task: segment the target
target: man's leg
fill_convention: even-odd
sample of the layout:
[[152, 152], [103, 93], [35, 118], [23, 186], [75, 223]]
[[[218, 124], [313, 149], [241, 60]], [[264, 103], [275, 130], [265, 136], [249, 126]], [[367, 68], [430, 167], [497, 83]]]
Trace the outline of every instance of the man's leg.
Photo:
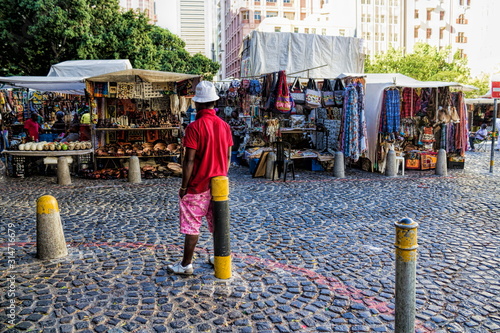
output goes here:
[[197, 244], [199, 237], [199, 235], [187, 235], [186, 233], [185, 237], [184, 250], [183, 259], [181, 263], [182, 266], [185, 267], [190, 264], [191, 264], [193, 257], [195, 248]]

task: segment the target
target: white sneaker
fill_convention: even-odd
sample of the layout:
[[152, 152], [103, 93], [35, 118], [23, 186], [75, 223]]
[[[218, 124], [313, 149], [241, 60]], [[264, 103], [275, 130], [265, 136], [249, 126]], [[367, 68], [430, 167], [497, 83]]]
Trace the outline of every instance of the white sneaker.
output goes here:
[[213, 267], [215, 263], [215, 259], [214, 256], [210, 256], [209, 259], [209, 265], [210, 263]]
[[193, 266], [194, 265], [190, 264], [186, 266], [185, 267], [181, 265], [181, 262], [179, 262], [173, 265], [168, 265], [167, 267], [168, 271], [172, 272], [176, 274], [186, 275], [190, 275], [193, 274]]

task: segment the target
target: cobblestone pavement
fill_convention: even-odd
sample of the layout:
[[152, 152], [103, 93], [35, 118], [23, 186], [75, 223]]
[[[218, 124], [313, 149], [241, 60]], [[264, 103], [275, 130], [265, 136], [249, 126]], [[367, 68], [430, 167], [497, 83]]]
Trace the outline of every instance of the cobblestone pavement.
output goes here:
[[[178, 233], [177, 192], [181, 179], [144, 180], [141, 184], [133, 185], [121, 180], [112, 181], [73, 179], [73, 186], [58, 186], [54, 177], [11, 178], [0, 184], [0, 231], [2, 252], [0, 277], [1, 295], [0, 331], [61, 332], [388, 332], [394, 331], [394, 222], [407, 215], [419, 223], [419, 254], [417, 266], [417, 332], [500, 332], [500, 299], [499, 166], [489, 174], [489, 153], [468, 153], [465, 170], [449, 170], [447, 178], [435, 176], [433, 171], [406, 171], [406, 175], [391, 178], [354, 169], [347, 169], [345, 179], [336, 179], [326, 172], [298, 171], [297, 181], [277, 182], [251, 178], [245, 167], [234, 167], [230, 173], [231, 244], [233, 257], [233, 278], [226, 280], [217, 280], [207, 259], [213, 244], [205, 226], [196, 251], [195, 274], [189, 278], [166, 273], [166, 265], [180, 260], [183, 237]], [[48, 261], [36, 260], [36, 199], [45, 194], [53, 195], [59, 202], [69, 254], [66, 258]], [[13, 223], [15, 262], [14, 269], [8, 269], [8, 223]]]

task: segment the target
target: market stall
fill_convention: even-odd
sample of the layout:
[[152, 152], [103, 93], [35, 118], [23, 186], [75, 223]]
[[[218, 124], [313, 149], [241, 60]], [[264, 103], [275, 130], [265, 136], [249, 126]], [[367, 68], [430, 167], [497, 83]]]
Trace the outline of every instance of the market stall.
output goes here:
[[[437, 152], [441, 148], [446, 150], [450, 161], [464, 163], [464, 156], [468, 146], [468, 138], [467, 117], [462, 85], [452, 82], [426, 82], [415, 80], [401, 74], [364, 74], [366, 81], [366, 117], [368, 144], [368, 150], [362, 161], [364, 169], [374, 171], [384, 172], [386, 157], [389, 150], [393, 149], [399, 154], [405, 157], [405, 168], [424, 170], [434, 168]], [[344, 74], [340, 77], [347, 77], [360, 74]], [[453, 91], [449, 88], [458, 88], [458, 91]]]
[[[138, 156], [141, 160], [141, 166], [146, 178], [163, 177], [177, 171], [182, 152], [181, 139], [183, 130], [181, 112], [185, 112], [189, 108], [199, 76], [187, 74], [135, 69], [129, 69], [92, 77], [86, 79], [86, 88], [91, 108], [91, 117], [96, 123], [92, 130], [93, 144], [95, 148], [94, 163], [96, 167], [94, 171], [84, 175], [91, 178], [117, 177], [125, 177], [129, 156]], [[112, 171], [108, 169], [121, 169], [121, 172]]]

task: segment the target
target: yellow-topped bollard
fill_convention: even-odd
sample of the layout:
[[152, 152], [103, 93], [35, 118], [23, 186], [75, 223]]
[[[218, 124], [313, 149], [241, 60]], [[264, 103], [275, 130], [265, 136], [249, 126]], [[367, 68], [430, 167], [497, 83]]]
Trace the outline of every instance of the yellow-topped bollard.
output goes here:
[[65, 239], [59, 212], [58, 201], [52, 196], [46, 195], [41, 197], [37, 201], [37, 223], [36, 227], [37, 231], [37, 258], [42, 259], [54, 259], [63, 257], [69, 254], [68, 253]]
[[396, 270], [395, 303], [395, 333], [407, 333], [415, 331], [416, 292], [415, 288], [416, 278], [416, 263], [418, 243], [417, 242], [417, 234], [418, 224], [409, 218], [402, 218], [399, 222], [395, 222], [396, 232], [395, 243], [396, 253]]
[[211, 190], [213, 210], [214, 232], [213, 236], [214, 242], [214, 261], [215, 277], [222, 279], [228, 279], [232, 277], [231, 266], [230, 237], [229, 218], [229, 186], [228, 177], [224, 176], [219, 176], [211, 179]]

